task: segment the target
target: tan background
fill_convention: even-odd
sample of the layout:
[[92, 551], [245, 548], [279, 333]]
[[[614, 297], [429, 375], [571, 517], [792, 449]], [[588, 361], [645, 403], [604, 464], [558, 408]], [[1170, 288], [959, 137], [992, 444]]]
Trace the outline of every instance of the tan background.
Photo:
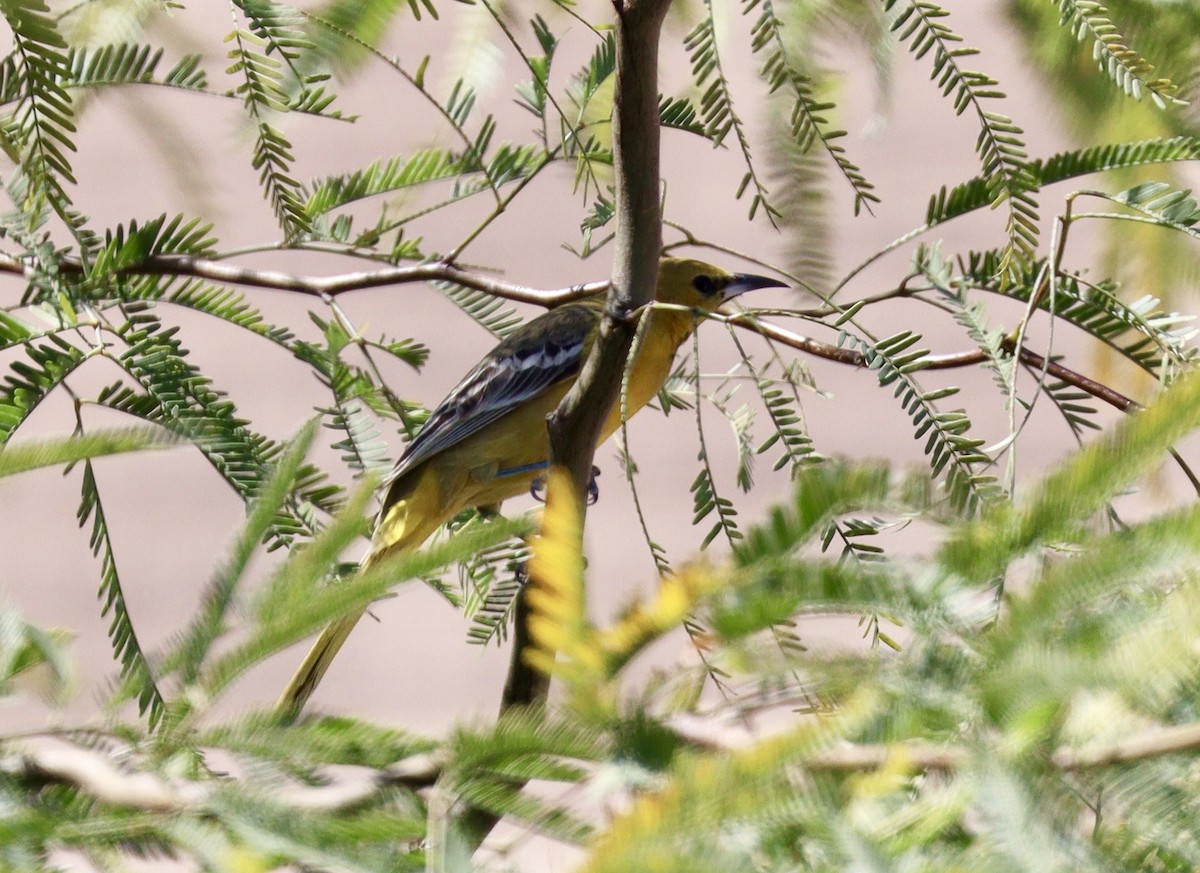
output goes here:
[[[181, 211], [214, 220], [224, 249], [266, 242], [278, 236], [269, 209], [260, 195], [237, 105], [216, 98], [127, 87], [90, 105], [79, 132], [77, 204], [99, 227]], [[193, 449], [101, 461], [101, 485], [135, 625], [151, 651], [185, 623], [243, 515], [240, 501]], [[873, 217], [852, 220], [845, 186], [831, 174], [838, 274], [922, 221], [929, 196], [940, 184], [968, 179], [979, 170], [973, 146], [978, 129], [969, 114], [958, 119], [928, 80], [928, 63], [897, 53], [892, 105], [881, 113], [868, 58], [851, 43], [829, 41], [827, 62], [853, 64], [841, 96], [847, 149], [883, 198]], [[380, 718], [419, 731], [437, 731], [466, 716], [490, 717], [498, 700], [507, 653], [465, 645], [466, 621], [426, 587], [413, 584], [375, 610], [380, 620], [361, 625], [313, 701], [320, 710]], [[51, 471], [0, 480], [0, 554], [7, 556], [0, 589], [33, 623], [71, 628], [80, 689], [64, 717], [70, 722], [89, 715], [114, 672], [96, 598], [97, 566], [74, 519], [79, 477]], [[270, 344], [188, 312], [167, 312], [182, 325], [193, 358], [261, 432], [285, 440], [327, 397], [303, 365]], [[356, 125], [309, 119], [289, 120], [300, 179], [351, 169], [430, 141], [432, 117], [395, 74], [373, 65], [340, 89], [342, 110], [363, 115]], [[549, 171], [464, 257], [530, 286], [553, 287], [606, 276], [608, 251], [582, 264], [559, 244], [578, 243], [579, 202], [569, 196], [570, 169]], [[365, 333], [412, 337], [430, 345], [432, 357], [423, 377], [397, 365], [390, 373], [397, 392], [434, 404], [490, 343], [487, 336], [429, 288], [408, 286], [357, 292], [340, 301]], [[671, 131], [664, 136], [664, 176], [669, 216], [686, 221], [697, 234], [770, 261], [782, 259], [786, 242], [762, 221], [745, 222], [746, 204], [731, 199], [743, 169], [735, 150], [713, 150], [699, 140]], [[809, 395], [804, 407], [816, 446], [824, 454], [920, 462], [921, 452], [901, 411], [870, 373], [808, 360], [824, 397]], [[689, 485], [698, 471], [692, 416], [646, 413], [631, 428], [653, 532], [676, 562], [692, 552], [703, 531], [692, 527]], [[591, 595], [601, 616], [654, 585], [652, 565], [631, 513], [630, 500], [611, 446], [600, 450], [602, 498], [589, 517]], [[997, 0], [949, 1], [952, 27], [985, 50], [975, 63], [1017, 96], [1007, 111], [1025, 126], [1031, 155], [1046, 155], [1069, 146], [1055, 121], [1052, 101], [1020, 63], [1021, 51]], [[446, 22], [405, 20], [389, 34], [385, 48], [409, 66], [476, 26], [480, 10], [443, 2]], [[711, 449], [722, 458], [722, 492], [736, 498], [745, 526], [790, 492], [785, 476], [768, 474], [775, 453], [761, 456], [757, 490], [736, 496], [731, 474], [732, 441], [726, 424], [712, 414], [705, 418]], [[156, 33], [174, 54], [197, 45], [211, 52], [231, 25], [224, 4], [195, 4]], [[477, 47], [469, 55], [497, 86], [480, 97], [501, 116], [501, 133], [521, 139], [531, 119], [511, 106], [508, 83], [520, 74], [511, 52]], [[931, 309], [910, 303], [883, 308], [872, 321], [883, 333], [905, 326], [924, 332], [937, 352], [963, 350], [967, 340]], [[299, 647], [247, 677], [222, 706], [228, 712], [270, 705], [303, 653]], [[984, 399], [970, 406], [981, 435], [994, 442], [1006, 434], [1006, 415], [986, 373], [922, 376], [925, 385], [960, 383]], [[1020, 456], [1022, 473], [1042, 468], [1072, 444], [1064, 426], [1043, 409]], [[482, 198], [419, 226], [429, 249], [445, 249], [477, 221], [489, 202]], [[1003, 216], [988, 213], [943, 229], [948, 251], [999, 245]], [[309, 298], [252, 290], [247, 296], [273, 320], [310, 336]], [[308, 255], [283, 254], [243, 259], [246, 264], [305, 273], [335, 273], [357, 265]], [[908, 254], [899, 252], [858, 279], [847, 297], [891, 287], [906, 270]], [[72, 425], [67, 401], [59, 395], [36, 414], [25, 434], [63, 432]], [[28, 701], [0, 700], [0, 728], [45, 724], [47, 711]], [[721, 372], [735, 360], [720, 329], [709, 325], [703, 342], [705, 371]], [[685, 80], [686, 64], [676, 23], [664, 57], [665, 91]], [[740, 109], [752, 131], [762, 131], [758, 89], [740, 69]], [[852, 621], [804, 625], [804, 639], [817, 648], [847, 637]], [[117, 377], [103, 362], [73, 381], [86, 394]], [[771, 292], [754, 299], [756, 305], [793, 306], [812, 302], [793, 292]], [[581, 28], [555, 20], [570, 52], [589, 46]], [[681, 638], [657, 649], [664, 663], [693, 658]], [[739, 34], [738, 57], [747, 23], [731, 5], [727, 24]], [[1065, 328], [1057, 347], [1086, 363]], [[21, 286], [9, 279], [0, 289], [5, 302], [20, 296]], [[1042, 197], [1045, 216], [1057, 210], [1062, 191]], [[208, 57], [213, 83], [222, 82], [223, 61]], [[890, 538], [900, 550], [921, 547], [902, 535]], [[122, 422], [92, 410], [92, 426]], [[335, 453], [324, 447], [318, 459], [336, 469]], [[430, 75], [448, 78], [450, 65], [434, 64]], [[745, 268], [728, 257], [710, 256], [724, 265]], [[563, 57], [560, 74], [578, 66]]]

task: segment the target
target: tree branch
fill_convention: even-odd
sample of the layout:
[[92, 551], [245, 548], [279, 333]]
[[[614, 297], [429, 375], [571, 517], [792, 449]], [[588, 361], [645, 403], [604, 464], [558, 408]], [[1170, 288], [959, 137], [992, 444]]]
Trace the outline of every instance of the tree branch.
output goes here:
[[[900, 762], [915, 770], [958, 770], [969, 764], [970, 755], [967, 749], [955, 746], [939, 746], [923, 742], [899, 742], [901, 743], [864, 745], [846, 744], [821, 751], [802, 765], [808, 770], [820, 772], [856, 772], [880, 768], [891, 762]], [[1052, 754], [1050, 761], [1053, 768], [1060, 771], [1072, 771], [1132, 763], [1162, 756], [1200, 750], [1200, 724], [1193, 723], [1146, 731], [1112, 743], [1099, 744], [1078, 750], [1062, 746]]]
[[[740, 313], [724, 313], [733, 324], [785, 345], [834, 362], [863, 368], [868, 364], [862, 352], [822, 342]], [[1080, 389], [1126, 413], [1141, 407], [1137, 402], [1102, 383], [1053, 361], [1047, 362], [1044, 357], [1022, 346], [1018, 356], [1022, 362], [1039, 369], [1044, 369], [1051, 375]], [[929, 370], [955, 369], [982, 363], [987, 359], [983, 350], [975, 349], [970, 351], [940, 355], [931, 355], [926, 358], [922, 369]], [[1018, 351], [1012, 339], [1005, 339], [1001, 346], [1009, 355]]]
[[607, 311], [579, 378], [549, 420], [550, 464], [566, 468], [574, 487], [574, 496], [582, 518], [595, 447], [602, 425], [619, 394], [625, 361], [633, 342], [637, 322], [628, 316], [653, 301], [661, 248], [658, 91], [658, 43], [669, 0], [616, 0], [616, 64], [613, 123], [613, 148], [616, 195], [615, 258]]
[[[446, 262], [397, 267], [319, 277], [233, 265], [218, 259], [179, 255], [152, 255], [137, 265], [117, 272], [123, 275], [178, 275], [241, 286], [292, 292], [324, 298], [359, 290], [399, 284], [442, 281], [478, 290], [500, 298], [552, 308], [614, 288], [613, 282], [582, 283], [558, 289], [542, 290], [487, 277]], [[647, 302], [619, 293], [610, 308], [614, 314], [606, 318], [598, 353], [593, 355], [583, 373], [598, 372], [597, 382], [616, 386], [611, 396], [615, 399], [623, 364], [634, 331], [631, 320], [615, 313], [632, 313]], [[859, 368], [867, 363], [860, 352], [815, 340], [739, 312], [724, 312], [728, 320], [738, 326], [814, 356]], [[1140, 408], [1136, 401], [1093, 379], [1021, 347], [1020, 360], [1082, 390], [1124, 412]], [[924, 370], [953, 369], [982, 363], [986, 357], [981, 350], [928, 357]], [[0, 273], [30, 277], [34, 274], [28, 263], [7, 253], [0, 253]], [[575, 415], [580, 407], [591, 408], [601, 422], [611, 403], [591, 405], [590, 400], [575, 399], [568, 410], [566, 399], [558, 415]], [[57, 263], [58, 272], [82, 276], [84, 269], [78, 259], [67, 257]], [[580, 493], [585, 493], [591, 462], [591, 453], [580, 463], [583, 473]], [[620, 353], [601, 369], [599, 361], [610, 359], [605, 349], [611, 342]], [[1015, 346], [1009, 338], [1002, 345], [1011, 355]], [[585, 379], [581, 376], [578, 393], [582, 395]]]
[[[28, 748], [0, 759], [0, 772], [29, 786], [67, 785], [108, 806], [152, 813], [201, 812], [214, 793], [222, 787], [221, 781], [201, 782], [174, 782], [150, 772], [125, 769], [114, 764], [113, 757], [95, 750], [65, 744]], [[444, 768], [444, 760], [436, 755], [422, 754], [398, 762], [385, 769], [359, 776], [339, 778], [318, 786], [290, 786], [271, 796], [271, 802], [298, 812], [319, 812], [334, 813], [361, 805], [387, 786], [401, 786], [414, 791], [432, 786]]]
[[1190, 723], [1145, 731], [1112, 743], [1093, 745], [1078, 751], [1066, 748], [1059, 749], [1052, 755], [1051, 762], [1058, 769], [1067, 771], [1129, 763], [1167, 755], [1200, 750], [1200, 723]]
[[[896, 762], [914, 771], [955, 771], [969, 766], [972, 756], [967, 746], [939, 745], [919, 740], [872, 744], [841, 743], [818, 751], [798, 765], [811, 772], [852, 773], [875, 770]], [[1063, 746], [1052, 753], [1049, 764], [1053, 770], [1076, 771], [1130, 763], [1200, 750], [1200, 722], [1151, 729], [1111, 743], [1101, 743], [1078, 750]], [[713, 743], [710, 732], [702, 734], [692, 730], [679, 731], [678, 724], [675, 729], [691, 744], [710, 751], [734, 751], [737, 747]]]
[[[117, 271], [119, 275], [172, 275], [193, 277], [221, 283], [298, 293], [320, 297], [332, 297], [348, 292], [396, 284], [440, 281], [452, 283], [514, 301], [553, 307], [604, 291], [610, 286], [607, 282], [586, 283], [555, 290], [539, 290], [484, 276], [445, 262], [345, 273], [327, 277], [304, 276], [280, 271], [258, 270], [227, 263], [221, 260], [183, 255], [154, 255], [127, 269]], [[33, 273], [27, 262], [8, 254], [0, 253], [0, 273], [32, 277]], [[58, 271], [70, 275], [82, 275], [85, 270], [77, 258], [65, 257], [56, 264]]]
[[[118, 768], [109, 756], [92, 749], [66, 745], [29, 749], [0, 758], [0, 772], [31, 786], [67, 785], [108, 806], [157, 813], [201, 812], [211, 795], [221, 787], [221, 781], [172, 783], [153, 773]], [[272, 796], [272, 802], [297, 811], [337, 812], [365, 803], [384, 786], [402, 786], [414, 791], [432, 787], [444, 768], [445, 760], [436, 754], [415, 756], [357, 779], [340, 780], [320, 787], [291, 787]], [[969, 766], [973, 755], [965, 746], [931, 744], [924, 741], [902, 741], [888, 744], [840, 744], [818, 751], [799, 765], [810, 772], [849, 774], [874, 770], [896, 762], [914, 771], [957, 771]], [[1110, 743], [1095, 744], [1079, 750], [1061, 746], [1049, 758], [1051, 768], [1066, 772], [1129, 764], [1171, 755], [1200, 751], [1200, 722], [1150, 729]], [[717, 753], [733, 751], [737, 748], [713, 741], [710, 734], [674, 727], [682, 739], [697, 749]]]
[[[658, 42], [670, 0], [613, 0], [616, 13], [616, 65], [613, 120], [613, 148], [616, 195], [615, 256], [605, 315], [579, 377], [547, 422], [550, 466], [568, 471], [572, 495], [548, 495], [547, 499], [574, 500], [580, 520], [586, 515], [586, 499], [596, 445], [604, 422], [618, 397], [628, 355], [631, 351], [638, 321], [630, 316], [654, 300], [662, 242], [659, 165]], [[541, 704], [548, 694], [549, 681], [524, 661], [527, 636], [525, 590], [519, 596], [513, 651], [501, 705], [502, 711], [512, 706]], [[486, 834], [494, 824], [494, 816], [478, 813], [465, 823], [478, 834]], [[582, 529], [575, 547], [583, 552]], [[551, 478], [550, 489], [561, 487]]]

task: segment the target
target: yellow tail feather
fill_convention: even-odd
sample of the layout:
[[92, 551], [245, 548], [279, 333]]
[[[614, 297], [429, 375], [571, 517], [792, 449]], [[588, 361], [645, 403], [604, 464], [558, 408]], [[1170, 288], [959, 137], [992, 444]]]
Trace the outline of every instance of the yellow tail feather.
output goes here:
[[289, 721], [296, 719], [356, 624], [365, 613], [365, 609], [330, 624], [311, 647], [304, 660], [282, 693], [275, 707], [276, 714]]
[[[453, 512], [442, 504], [436, 468], [426, 466], [403, 498], [394, 490], [387, 496], [393, 501], [381, 515], [377, 524], [372, 548], [360, 565], [361, 572], [385, 557], [417, 549]], [[285, 688], [275, 706], [275, 715], [289, 722], [297, 718], [359, 620], [367, 612], [365, 608], [334, 621], [322, 632]]]

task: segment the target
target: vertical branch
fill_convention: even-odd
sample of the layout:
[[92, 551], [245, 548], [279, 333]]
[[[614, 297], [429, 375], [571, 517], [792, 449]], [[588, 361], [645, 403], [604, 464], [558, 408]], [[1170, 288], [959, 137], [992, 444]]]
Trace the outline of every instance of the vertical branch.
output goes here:
[[[661, 27], [671, 0], [613, 0], [616, 14], [616, 74], [613, 123], [613, 138], [617, 223], [613, 275], [605, 314], [581, 375], [548, 421], [551, 466], [567, 469], [579, 515], [583, 519], [594, 453], [603, 424], [618, 397], [627, 358], [635, 336], [636, 322], [630, 315], [653, 300], [661, 247], [657, 57]], [[544, 701], [549, 684], [525, 662], [523, 648], [529, 633], [522, 625], [528, 612], [522, 602], [516, 614], [513, 653], [501, 707], [502, 711], [514, 705], [531, 705]]]
[[617, 228], [612, 282], [606, 313], [580, 377], [549, 420], [550, 464], [568, 469], [582, 513], [596, 442], [604, 421], [619, 394], [625, 359], [631, 347], [636, 325], [629, 315], [653, 300], [661, 245], [661, 220], [659, 196], [659, 130], [657, 68], [658, 44], [662, 25], [670, 0], [613, 0], [616, 13], [616, 73], [613, 130]]

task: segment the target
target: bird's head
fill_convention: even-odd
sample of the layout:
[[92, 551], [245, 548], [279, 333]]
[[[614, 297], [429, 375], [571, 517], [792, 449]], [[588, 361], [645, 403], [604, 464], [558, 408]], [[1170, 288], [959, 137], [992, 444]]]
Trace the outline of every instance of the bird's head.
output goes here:
[[716, 310], [723, 303], [745, 292], [766, 287], [787, 287], [786, 283], [773, 279], [756, 275], [731, 273], [720, 268], [698, 260], [666, 257], [660, 261], [657, 296], [658, 302], [683, 306], [708, 311]]

